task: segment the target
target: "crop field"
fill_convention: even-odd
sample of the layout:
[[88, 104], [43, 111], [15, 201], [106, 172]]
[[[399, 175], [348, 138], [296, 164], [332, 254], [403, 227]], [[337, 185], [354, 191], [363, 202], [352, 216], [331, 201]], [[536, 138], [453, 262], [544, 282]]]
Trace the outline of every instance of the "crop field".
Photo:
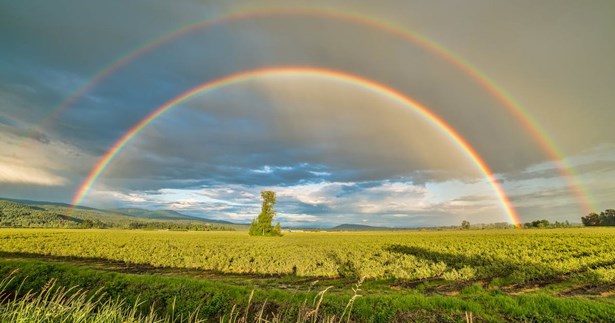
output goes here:
[[[293, 232], [277, 238], [251, 237], [245, 232], [180, 232], [172, 231], [40, 229], [0, 229], [0, 270], [5, 276], [13, 269], [26, 268], [21, 277], [39, 277], [35, 285], [46, 286], [44, 279], [63, 279], [91, 289], [111, 285], [133, 286], [134, 282], [115, 282], [120, 276], [103, 279], [104, 275], [136, 275], [155, 278], [148, 283], [139, 282], [130, 293], [111, 287], [109, 294], [131, 299], [136, 294], [148, 292], [144, 285], [153, 284], [162, 289], [160, 279], [190, 279], [181, 283], [184, 291], [209, 281], [219, 285], [206, 287], [228, 296], [229, 291], [236, 287], [241, 291], [228, 302], [244, 306], [250, 290], [274, 292], [260, 296], [263, 304], [276, 298], [287, 299], [304, 297], [303, 300], [316, 296], [297, 296], [312, 289], [316, 291], [332, 286], [327, 292], [331, 300], [323, 302], [322, 313], [342, 314], [347, 303], [355, 295], [362, 294], [357, 300], [353, 321], [375, 320], [373, 306], [382, 306], [382, 313], [398, 313], [383, 320], [438, 320], [451, 321], [468, 320], [468, 312], [480, 321], [521, 320], [576, 320], [582, 321], [601, 320], [615, 313], [615, 264], [615, 230], [607, 228], [569, 228], [565, 229], [517, 230], [326, 232]], [[149, 305], [165, 303], [163, 314], [168, 316], [170, 300], [161, 300], [158, 291], [144, 297]], [[214, 320], [230, 310], [226, 304], [212, 312]]]
[[0, 252], [70, 257], [107, 259], [132, 264], [144, 264], [156, 267], [188, 268], [222, 273], [276, 275], [295, 275], [301, 277], [341, 277], [375, 279], [421, 280], [439, 278], [450, 281], [465, 281], [508, 278], [513, 283], [520, 283], [565, 275], [581, 276], [607, 282], [615, 282], [615, 229], [584, 229], [522, 230], [451, 231], [431, 232], [320, 232], [288, 233], [282, 238], [264, 238], [250, 237], [244, 232], [190, 232], [144, 231], [15, 229], [0, 229]]

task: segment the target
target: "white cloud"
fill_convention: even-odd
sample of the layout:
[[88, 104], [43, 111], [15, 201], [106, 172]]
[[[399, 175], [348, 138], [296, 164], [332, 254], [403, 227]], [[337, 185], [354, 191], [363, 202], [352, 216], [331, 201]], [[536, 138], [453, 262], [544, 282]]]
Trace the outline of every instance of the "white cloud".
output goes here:
[[71, 183], [69, 176], [86, 172], [88, 163], [92, 164], [95, 159], [83, 153], [77, 148], [71, 145], [48, 138], [44, 133], [38, 133], [33, 137], [25, 137], [27, 128], [17, 130], [0, 124], [0, 145], [2, 149], [0, 153], [0, 182], [5, 183], [50, 186], [62, 186]]
[[0, 183], [28, 184], [50, 186], [58, 186], [66, 184], [67, 180], [64, 178], [53, 174], [44, 170], [17, 164], [14, 163], [16, 162], [4, 157], [0, 157]]

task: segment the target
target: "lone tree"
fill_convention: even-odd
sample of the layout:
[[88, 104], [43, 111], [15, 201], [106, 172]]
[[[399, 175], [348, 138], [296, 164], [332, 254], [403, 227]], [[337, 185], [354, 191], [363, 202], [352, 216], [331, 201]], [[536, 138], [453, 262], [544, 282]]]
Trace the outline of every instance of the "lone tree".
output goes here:
[[470, 228], [470, 222], [466, 220], [463, 220], [461, 226], [461, 228], [465, 230], [469, 230]]
[[263, 199], [262, 205], [261, 212], [252, 222], [249, 230], [249, 234], [255, 236], [281, 236], [281, 228], [279, 221], [275, 226], [271, 226], [276, 213], [273, 207], [276, 201], [275, 192], [271, 191], [262, 191], [261, 196]]

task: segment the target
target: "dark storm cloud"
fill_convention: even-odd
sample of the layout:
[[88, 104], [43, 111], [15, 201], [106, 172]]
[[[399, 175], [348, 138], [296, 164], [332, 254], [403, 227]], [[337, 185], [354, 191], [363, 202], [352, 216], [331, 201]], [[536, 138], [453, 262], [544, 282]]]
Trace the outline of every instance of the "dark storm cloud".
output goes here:
[[[537, 179], [548, 179], [561, 176], [562, 169], [556, 168], [549, 168], [545, 169], [532, 171], [526, 171], [519, 173], [507, 173], [503, 179], [507, 181], [515, 181]], [[595, 173], [600, 173], [607, 174], [615, 171], [615, 163], [611, 160], [597, 160], [571, 167], [574, 173], [580, 175]]]
[[[418, 98], [435, 96], [449, 98], [445, 103], [433, 102], [439, 113], [459, 124], [463, 118], [475, 122], [477, 113], [487, 119], [494, 117], [485, 114], [497, 114], [497, 110], [478, 109], [484, 102], [469, 101], [463, 96], [469, 93], [476, 96], [479, 92], [474, 89], [455, 90], [444, 83], [455, 84], [457, 88], [466, 84], [454, 81], [460, 75], [444, 78], [440, 75], [448, 75], [440, 62], [412, 45], [397, 46], [398, 40], [388, 35], [381, 41], [383, 32], [320, 18], [282, 18], [276, 19], [259, 19], [240, 21], [234, 24], [188, 35], [145, 55], [99, 85], [56, 123], [55, 127], [60, 134], [75, 144], [97, 154], [154, 108], [185, 90], [212, 78], [252, 67], [275, 65], [310, 65], [327, 67], [349, 71], [391, 84], [405, 84], [399, 88], [416, 94]], [[49, 35], [38, 35], [44, 45], [51, 35], [65, 34], [68, 39], [76, 39], [68, 46], [78, 48], [70, 55], [83, 57], [103, 44], [111, 45], [107, 52], [122, 53], [123, 44], [145, 38], [142, 34], [156, 32], [129, 27], [121, 15], [115, 17], [118, 21], [105, 32], [101, 31], [111, 23], [103, 20], [96, 24], [84, 19], [95, 11], [89, 7], [84, 9], [83, 18], [69, 20], [55, 29], [50, 27]], [[79, 36], [71, 37], [64, 25], [73, 25], [77, 30], [83, 24], [91, 25], [92, 31], [81, 31], [92, 35], [105, 34], [97, 39], [97, 46], [91, 46], [89, 40]], [[491, 132], [490, 136], [506, 136], [505, 129], [511, 129], [508, 134], [516, 131], [504, 122], [480, 124], [480, 133]], [[404, 63], [404, 69], [411, 71], [413, 76], [410, 80], [394, 76], [404, 74], [396, 64], [381, 64], [377, 70], [369, 62], [395, 62], [403, 59], [397, 53], [412, 55], [414, 59]], [[515, 164], [513, 157], [501, 152], [488, 154], [507, 161], [495, 165]], [[109, 39], [109, 34], [122, 28], [130, 31], [119, 40]], [[383, 43], [376, 49], [365, 49], [366, 39]], [[62, 13], [54, 10], [45, 17], [53, 22], [55, 16]], [[26, 36], [36, 44], [37, 34], [32, 32]], [[372, 179], [387, 177], [375, 170]], [[58, 58], [68, 54], [59, 49]], [[150, 16], [137, 23], [145, 25]], [[427, 85], [439, 82], [439, 88]], [[465, 133], [473, 142], [473, 133]], [[454, 115], [447, 115], [447, 106]], [[521, 145], [528, 146], [526, 142], [519, 139]], [[434, 74], [434, 68], [443, 70]], [[48, 57], [53, 56], [53, 47]], [[485, 150], [477, 144], [479, 150]], [[518, 150], [511, 146], [511, 151]], [[455, 108], [464, 105], [463, 109]]]
[[72, 192], [68, 190], [58, 189], [50, 189], [48, 187], [37, 185], [13, 184], [8, 185], [3, 182], [0, 186], [0, 197], [4, 198], [23, 199], [42, 201], [62, 202], [66, 203], [72, 199]]
[[197, 18], [216, 13], [222, 6], [199, 5], [196, 12], [193, 3], [187, 2], [172, 5], [164, 1], [106, 2], [78, 2], [61, 0], [51, 3], [44, 1], [33, 1], [26, 3], [2, 2], [2, 39], [9, 45], [4, 53], [14, 57], [26, 57], [46, 65], [61, 66], [65, 69], [80, 74], [84, 72], [90, 73], [103, 63], [114, 60], [118, 55], [148, 40]]
[[281, 199], [278, 203], [280, 209], [283, 209], [285, 213], [300, 214], [307, 214], [312, 215], [316, 217], [325, 217], [330, 214], [334, 213], [332, 208], [324, 204], [310, 204], [299, 201], [292, 199]]
[[17, 126], [17, 122], [10, 118], [5, 116], [0, 115], [0, 124], [3, 125], [13, 127]]
[[379, 186], [382, 183], [378, 182], [364, 182], [360, 183], [355, 183], [352, 185], [348, 185], [344, 186], [341, 188], [341, 192], [337, 192], [335, 196], [337, 197], [341, 197], [353, 194], [361, 191], [368, 188], [371, 188]]
[[105, 178], [101, 181], [108, 186], [119, 188], [125, 188], [133, 190], [144, 190], [162, 188], [193, 188], [206, 187], [223, 183], [230, 184], [274, 186], [272, 185], [289, 186], [305, 183], [321, 182], [325, 180], [321, 174], [315, 175], [313, 169], [321, 171], [322, 167], [305, 164], [284, 166], [280, 169], [263, 172], [259, 169], [250, 169], [249, 165], [245, 167], [227, 167], [215, 164], [201, 164], [195, 165], [194, 161], [186, 160], [181, 161], [175, 160], [164, 160], [166, 161], [144, 163], [140, 172], [132, 171], [124, 176], [123, 174], [114, 172], [114, 178]]
[[521, 206], [525, 205], [534, 204], [542, 205], [546, 203], [546, 202], [555, 203], [559, 200], [565, 199], [569, 193], [568, 188], [564, 187], [555, 189], [547, 190], [543, 190], [536, 192], [521, 194], [509, 195], [509, 199], [514, 203]]
[[[35, 93], [21, 93], [18, 97], [28, 109], [14, 108], [16, 113], [35, 127], [53, 113], [60, 103], [85, 83], [99, 70], [128, 52], [190, 21], [216, 14], [223, 6], [215, 8], [205, 5], [198, 6], [203, 12], [199, 14], [193, 10], [196, 4], [168, 5], [163, 2], [122, 3], [122, 10], [117, 10], [117, 3], [79, 3], [61, 1], [52, 5], [45, 2], [35, 2], [19, 5], [3, 3], [4, 11], [0, 35], [7, 50], [2, 52], [2, 86], [12, 87], [11, 94], [17, 94], [14, 88], [19, 87]], [[173, 72], [165, 68], [169, 62], [183, 57], [169, 57], [169, 61], [160, 61], [158, 56], [146, 56], [98, 84], [88, 93], [74, 102], [74, 106], [50, 122], [55, 132], [64, 139], [95, 153], [100, 153], [114, 140], [155, 107], [196, 83], [192, 80], [167, 76], [182, 74]], [[200, 59], [211, 62], [215, 61], [214, 56], [209, 56], [207, 47], [197, 46], [188, 51], [200, 54]], [[210, 35], [214, 38], [225, 36], [218, 33]], [[200, 69], [202, 74], [207, 74], [206, 69]], [[208, 38], [208, 42], [217, 42]]]
[[33, 138], [41, 143], [45, 144], [49, 144], [50, 143], [50, 139], [44, 133], [40, 132], [37, 132], [32, 135]]

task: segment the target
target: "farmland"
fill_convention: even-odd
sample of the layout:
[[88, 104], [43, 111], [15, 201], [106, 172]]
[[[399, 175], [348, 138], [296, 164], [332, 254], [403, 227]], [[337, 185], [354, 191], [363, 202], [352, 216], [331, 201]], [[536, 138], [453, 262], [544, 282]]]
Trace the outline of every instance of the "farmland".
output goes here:
[[[564, 302], [572, 314], [552, 313], [547, 318], [590, 319], [581, 315], [588, 306], [614, 305], [615, 277], [615, 230], [607, 228], [577, 228], [569, 229], [434, 231], [316, 232], [287, 233], [281, 238], [249, 237], [246, 232], [192, 232], [121, 230], [24, 229], [0, 229], [0, 246], [3, 273], [17, 267], [34, 268], [43, 265], [48, 266], [46, 273], [84, 268], [119, 275], [130, 273], [145, 277], [174, 277], [191, 280], [190, 286], [206, 281], [214, 282], [213, 290], [253, 289], [265, 293], [291, 293], [294, 297], [313, 288], [333, 286], [328, 292], [331, 302], [329, 311], [343, 311], [343, 305], [353, 294], [351, 288], [357, 281], [364, 279], [361, 288], [364, 297], [357, 300], [357, 320], [370, 319], [370, 315], [358, 309], [370, 302], [391, 298], [399, 300], [405, 297], [427, 297], [427, 304], [435, 299], [461, 303], [470, 291], [481, 291], [492, 297], [504, 297], [510, 302], [516, 302], [532, 296], [546, 302]], [[535, 318], [533, 306], [525, 305], [529, 314], [517, 317], [496, 306], [488, 310], [466, 304], [474, 314], [489, 320]], [[434, 313], [449, 313], [444, 316], [454, 320], [462, 318], [464, 306], [448, 308], [432, 304], [422, 310], [435, 307], [435, 311], [422, 312], [415, 307], [411, 312], [428, 320]], [[82, 276], [74, 283], [91, 287], [104, 287], [106, 283], [99, 280], [95, 283]], [[248, 297], [244, 290], [245, 297], [234, 298], [232, 302], [240, 304]], [[401, 309], [391, 308], [394, 302], [384, 306], [391, 314]], [[609, 313], [597, 310], [592, 313], [599, 318]], [[265, 299], [279, 297], [263, 293]]]
[[513, 282], [520, 283], [567, 274], [594, 275], [608, 280], [615, 278], [615, 235], [610, 229], [543, 230], [453, 231], [431, 232], [351, 232], [330, 233], [324, 232], [288, 233], [281, 239], [253, 238], [242, 232], [196, 232], [81, 230], [20, 230], [2, 229], [0, 233], [0, 251], [8, 253], [22, 253], [69, 257], [106, 259], [133, 264], [144, 264], [156, 267], [186, 268], [233, 274], [292, 275], [303, 277], [347, 277], [351, 278], [415, 280], [441, 278], [454, 281], [465, 280], [508, 278]]

